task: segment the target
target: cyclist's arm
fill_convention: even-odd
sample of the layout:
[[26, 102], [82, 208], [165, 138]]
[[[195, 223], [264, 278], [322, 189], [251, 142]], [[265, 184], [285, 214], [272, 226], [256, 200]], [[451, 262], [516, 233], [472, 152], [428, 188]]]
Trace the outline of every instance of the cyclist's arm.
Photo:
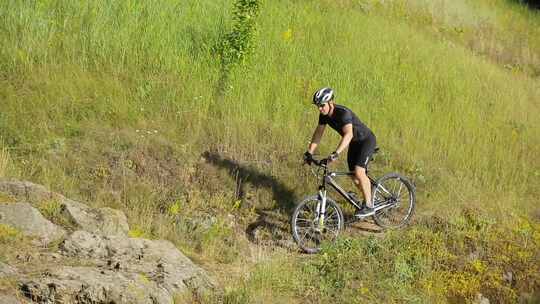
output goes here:
[[310, 143], [308, 148], [308, 152], [312, 154], [313, 154], [317, 147], [324, 132], [325, 128], [326, 125], [322, 124], [319, 124], [315, 129]]
[[343, 135], [339, 144], [337, 148], [336, 147], [336, 151], [339, 155], [343, 150], [345, 150], [350, 143], [353, 137], [353, 124], [349, 123], [342, 127]]

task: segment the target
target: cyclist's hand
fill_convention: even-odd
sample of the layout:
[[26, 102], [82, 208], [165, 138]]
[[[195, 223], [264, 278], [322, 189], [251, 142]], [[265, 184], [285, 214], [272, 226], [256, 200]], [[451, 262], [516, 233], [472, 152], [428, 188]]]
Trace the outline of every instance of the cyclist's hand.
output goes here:
[[307, 150], [304, 154], [303, 159], [304, 159], [304, 163], [310, 165], [311, 165], [313, 161], [313, 155], [308, 151]]
[[338, 159], [339, 156], [337, 152], [334, 151], [334, 152], [330, 154], [327, 158], [327, 163], [330, 163]]

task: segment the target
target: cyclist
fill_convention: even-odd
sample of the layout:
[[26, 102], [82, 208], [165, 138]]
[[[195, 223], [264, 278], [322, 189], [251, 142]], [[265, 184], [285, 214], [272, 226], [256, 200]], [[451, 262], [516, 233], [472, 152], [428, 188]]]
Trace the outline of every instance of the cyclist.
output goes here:
[[327, 124], [342, 136], [337, 148], [327, 159], [329, 163], [338, 159], [339, 155], [348, 147], [347, 159], [349, 170], [354, 173], [353, 180], [355, 184], [364, 195], [366, 206], [359, 210], [359, 215], [366, 216], [374, 214], [374, 208], [371, 195], [371, 184], [366, 172], [367, 166], [371, 156], [376, 148], [376, 138], [372, 131], [363, 123], [359, 119], [351, 110], [344, 106], [335, 104], [334, 100], [335, 98], [334, 91], [330, 88], [326, 87], [316, 91], [313, 97], [313, 102], [318, 108], [320, 113], [317, 126], [314, 131], [312, 138], [307, 150], [304, 155], [304, 160], [307, 164], [311, 165], [313, 158], [313, 154], [317, 147], [323, 134]]

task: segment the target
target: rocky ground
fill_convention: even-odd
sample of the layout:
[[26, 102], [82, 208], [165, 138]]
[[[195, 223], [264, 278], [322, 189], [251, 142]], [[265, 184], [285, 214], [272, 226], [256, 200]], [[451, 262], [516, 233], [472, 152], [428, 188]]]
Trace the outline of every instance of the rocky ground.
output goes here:
[[0, 252], [0, 303], [153, 303], [173, 303], [174, 297], [186, 293], [193, 297], [198, 297], [209, 291], [216, 291], [216, 283], [203, 269], [195, 264], [168, 241], [128, 237], [129, 227], [125, 215], [120, 211], [108, 208], [93, 208], [50, 191], [42, 186], [27, 182], [0, 179], [0, 226], [23, 235], [20, 244], [2, 244], [3, 248]]

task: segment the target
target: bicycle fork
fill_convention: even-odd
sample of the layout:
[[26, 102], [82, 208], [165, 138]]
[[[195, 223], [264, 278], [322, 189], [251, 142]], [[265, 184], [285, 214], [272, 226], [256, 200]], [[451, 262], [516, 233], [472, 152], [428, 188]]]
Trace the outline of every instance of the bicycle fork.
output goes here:
[[326, 195], [326, 190], [319, 190], [319, 194], [318, 194], [320, 199], [318, 200], [316, 213], [318, 216], [318, 226], [320, 230], [324, 229], [325, 214], [327, 194]]

